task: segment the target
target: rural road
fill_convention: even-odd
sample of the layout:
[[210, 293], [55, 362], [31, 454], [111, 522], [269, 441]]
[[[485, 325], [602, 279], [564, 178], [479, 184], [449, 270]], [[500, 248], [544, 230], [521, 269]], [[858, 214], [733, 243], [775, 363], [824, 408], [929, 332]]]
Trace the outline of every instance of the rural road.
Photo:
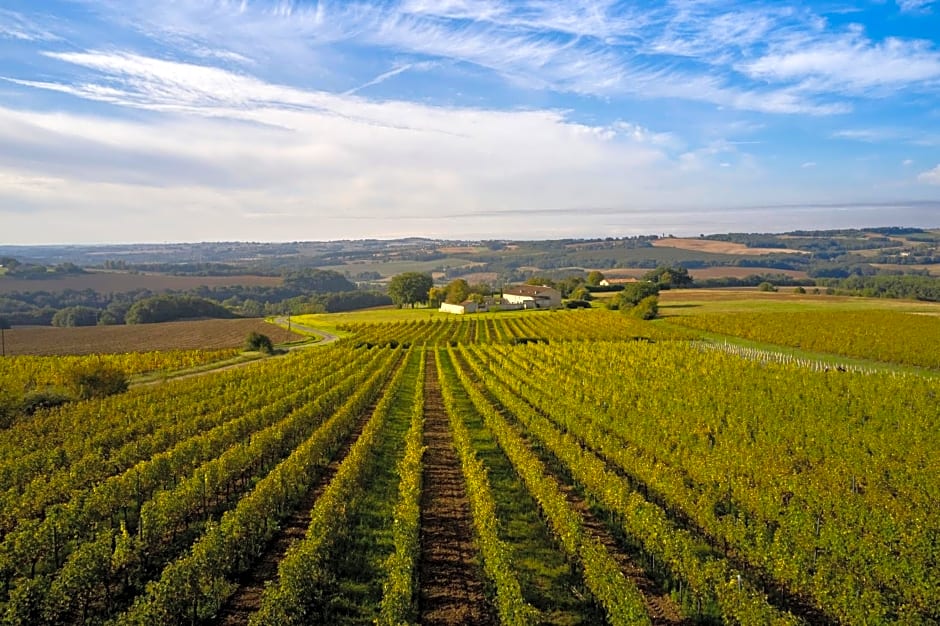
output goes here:
[[[131, 383], [130, 387], [152, 385], [170, 380], [177, 380], [191, 378], [232, 369], [244, 366], [255, 361], [255, 359], [247, 361], [241, 361], [203, 369], [199, 371], [180, 373], [162, 379], [136, 383]], [[319, 341], [305, 343], [289, 347], [288, 350], [306, 349], [338, 341], [340, 337], [335, 334], [291, 321], [290, 325], [292, 329], [320, 337]], [[275, 324], [284, 327], [288, 325], [287, 317], [278, 317], [274, 319]]]
[[337, 341], [341, 338], [334, 334], [293, 321], [289, 322], [287, 317], [277, 317], [274, 321], [275, 324], [282, 327], [286, 327], [289, 325], [292, 330], [294, 329], [307, 333], [318, 336], [322, 339], [314, 344], [305, 344], [291, 348], [292, 349], [306, 348], [333, 342]]

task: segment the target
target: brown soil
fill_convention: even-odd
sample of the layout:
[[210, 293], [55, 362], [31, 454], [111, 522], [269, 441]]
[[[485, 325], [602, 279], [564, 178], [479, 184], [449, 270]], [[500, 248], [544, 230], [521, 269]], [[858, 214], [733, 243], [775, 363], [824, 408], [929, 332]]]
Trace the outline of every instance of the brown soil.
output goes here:
[[802, 251], [784, 248], [751, 248], [739, 243], [705, 239], [689, 238], [660, 238], [652, 242], [653, 247], [668, 247], [700, 252], [719, 254], [754, 255], [765, 255], [775, 253], [808, 254]]
[[427, 448], [424, 461], [423, 491], [421, 501], [421, 551], [419, 564], [420, 600], [420, 623], [424, 625], [494, 624], [495, 620], [486, 599], [474, 541], [469, 505], [460, 464], [452, 443], [452, 437], [439, 386], [433, 352], [428, 351], [425, 385], [425, 444]]
[[262, 319], [246, 319], [185, 321], [151, 324], [62, 328], [39, 326], [23, 326], [4, 331], [6, 352], [10, 355], [49, 355], [115, 353], [180, 349], [216, 349], [242, 347], [249, 332], [257, 332], [268, 336], [276, 343], [295, 341], [304, 338], [267, 322]]
[[291, 515], [281, 521], [279, 530], [270, 542], [256, 565], [237, 580], [238, 588], [223, 606], [214, 623], [227, 626], [248, 624], [251, 615], [259, 609], [266, 582], [274, 580], [278, 572], [278, 566], [292, 544], [305, 536], [311, 517], [311, 512], [316, 502], [333, 478], [374, 411], [377, 402], [373, 402], [361, 415], [351, 435], [345, 438], [343, 444], [317, 479], [311, 489]]
[[766, 274], [780, 274], [795, 278], [805, 278], [809, 275], [804, 271], [796, 270], [779, 269], [766, 267], [728, 267], [717, 266], [713, 267], [703, 268], [689, 270], [689, 274], [695, 279], [722, 278], [728, 277], [733, 278], [743, 278], [748, 276]]

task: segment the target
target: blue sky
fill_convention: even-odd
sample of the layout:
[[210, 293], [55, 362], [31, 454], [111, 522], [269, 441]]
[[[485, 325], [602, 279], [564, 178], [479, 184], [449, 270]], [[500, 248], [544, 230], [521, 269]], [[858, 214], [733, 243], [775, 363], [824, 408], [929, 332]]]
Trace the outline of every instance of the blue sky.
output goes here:
[[452, 238], [537, 238], [709, 233], [884, 225], [940, 226], [940, 0], [745, 2], [714, 0], [627, 2], [604, 0], [412, 0], [363, 2], [262, 0], [5, 0], [0, 6], [0, 241], [7, 244], [251, 240], [310, 240], [421, 235]]

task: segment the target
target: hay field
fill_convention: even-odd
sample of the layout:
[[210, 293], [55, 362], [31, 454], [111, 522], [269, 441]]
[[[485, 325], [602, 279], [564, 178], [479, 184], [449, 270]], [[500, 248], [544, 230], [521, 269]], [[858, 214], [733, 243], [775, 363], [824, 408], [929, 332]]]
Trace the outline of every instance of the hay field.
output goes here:
[[716, 254], [723, 254], [757, 256], [777, 253], [800, 254], [808, 254], [803, 251], [781, 248], [751, 248], [739, 243], [693, 238], [661, 238], [652, 242], [653, 247], [676, 248], [686, 250]]

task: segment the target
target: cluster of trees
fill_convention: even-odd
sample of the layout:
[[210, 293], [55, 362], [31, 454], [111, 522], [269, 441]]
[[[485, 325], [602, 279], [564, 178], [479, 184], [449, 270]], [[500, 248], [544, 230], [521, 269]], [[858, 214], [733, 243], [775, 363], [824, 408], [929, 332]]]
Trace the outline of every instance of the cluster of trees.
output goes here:
[[[258, 317], [289, 312], [293, 314], [346, 311], [389, 304], [392, 300], [384, 293], [360, 290], [341, 273], [326, 270], [305, 269], [286, 273], [282, 284], [277, 286], [237, 285], [210, 287], [204, 286], [184, 291], [169, 290], [161, 295], [145, 288], [121, 293], [103, 293], [88, 289], [79, 290], [11, 292], [0, 296], [0, 313], [15, 325], [37, 325], [76, 326], [139, 323], [142, 316], [151, 322], [156, 314], [152, 309], [182, 308], [179, 315], [172, 313], [168, 319], [180, 319], [184, 317], [230, 317], [234, 315]], [[195, 304], [193, 298], [210, 303]]]
[[230, 318], [235, 316], [228, 309], [215, 302], [194, 296], [162, 295], [140, 300], [132, 305], [125, 316], [125, 324], [138, 324], [155, 323], [197, 318]]
[[625, 285], [624, 289], [609, 299], [607, 305], [609, 309], [618, 310], [643, 319], [654, 319], [658, 314], [658, 295], [661, 288], [659, 284], [649, 281], [641, 281]]
[[901, 298], [936, 302], [940, 301], [940, 278], [931, 276], [913, 275], [877, 275], [875, 276], [854, 276], [842, 279], [821, 279], [816, 281], [820, 287], [825, 287], [829, 293], [870, 297]]
[[5, 274], [12, 277], [23, 279], [39, 279], [60, 277], [64, 275], [81, 274], [86, 272], [82, 268], [70, 262], [63, 263], [51, 266], [31, 263], [23, 263], [12, 257], [0, 257], [0, 268], [3, 268]]
[[732, 277], [724, 277], [704, 279], [695, 279], [694, 286], [700, 288], [741, 287], [754, 287], [759, 285], [764, 282], [769, 282], [776, 286], [809, 287], [816, 286], [816, 281], [812, 279], [802, 278], [795, 278], [785, 274], [767, 273], [762, 274], [753, 274], [742, 278]]
[[458, 304], [467, 301], [473, 301], [478, 303], [482, 303], [485, 297], [494, 294], [494, 289], [485, 283], [469, 284], [465, 279], [459, 278], [452, 281], [443, 287], [432, 287], [429, 291], [429, 297], [428, 302], [430, 307], [437, 307], [443, 302], [454, 304]]
[[428, 302], [430, 291], [433, 286], [433, 280], [430, 274], [415, 272], [406, 272], [395, 276], [391, 279], [388, 288], [388, 294], [394, 304], [400, 307], [407, 305], [413, 308], [415, 304]]

